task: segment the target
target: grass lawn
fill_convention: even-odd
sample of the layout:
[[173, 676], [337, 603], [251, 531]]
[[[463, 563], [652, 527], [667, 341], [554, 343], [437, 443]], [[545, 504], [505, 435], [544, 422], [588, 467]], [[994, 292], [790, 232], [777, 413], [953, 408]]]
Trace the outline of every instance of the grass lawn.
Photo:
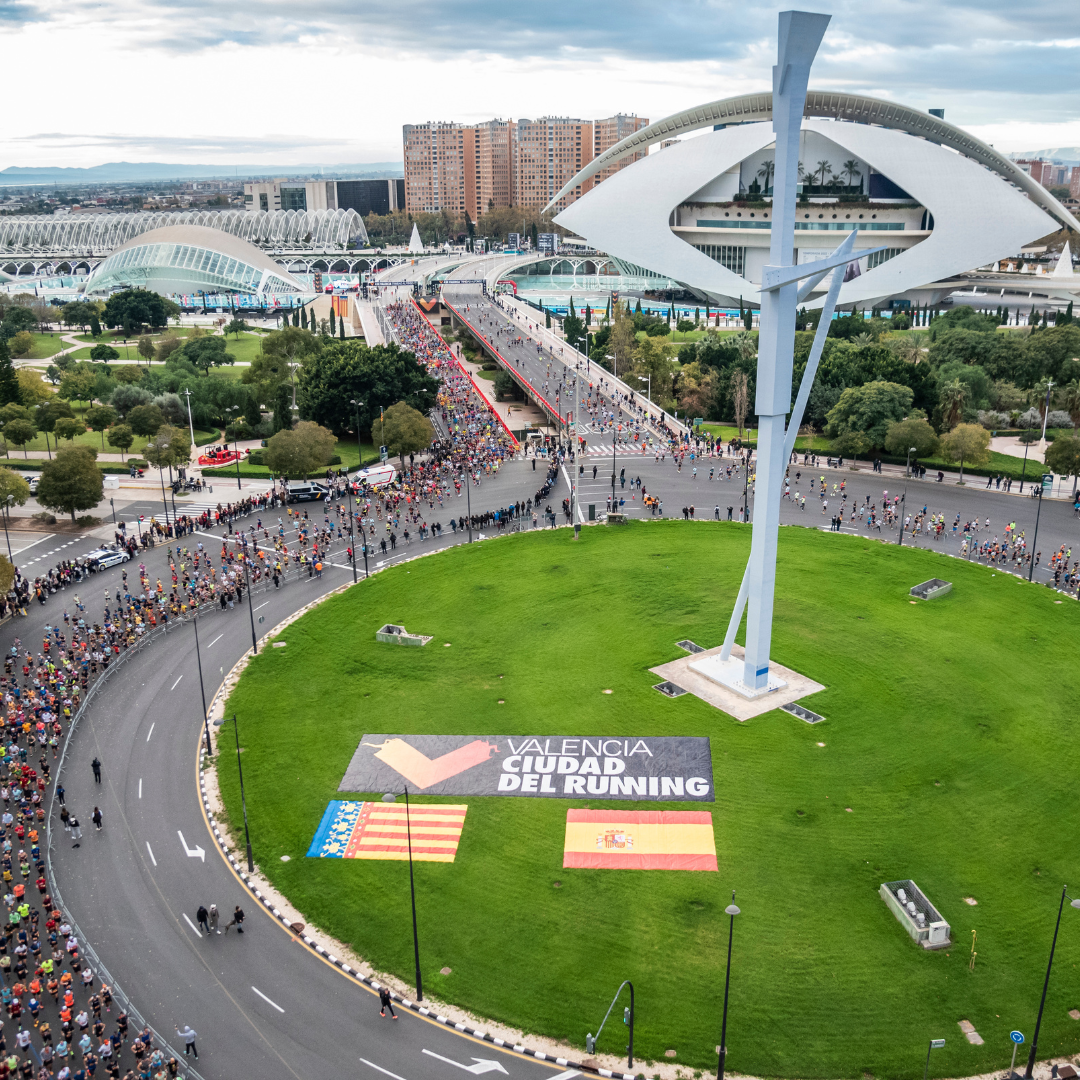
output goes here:
[[262, 336], [257, 334], [242, 333], [238, 339], [230, 334], [227, 338], [227, 351], [239, 362], [250, 363], [262, 352]]
[[31, 335], [34, 340], [34, 344], [29, 354], [18, 359], [25, 361], [29, 360], [46, 359], [53, 356], [58, 352], [68, 347], [68, 344], [62, 341], [62, 335], [58, 333], [44, 333], [32, 332]]
[[[416, 802], [466, 802], [469, 809], [455, 864], [419, 863], [415, 871], [421, 957], [427, 991], [486, 1016], [570, 1041], [581, 1051], [623, 978], [634, 980], [637, 1008], [635, 1050], [645, 1059], [715, 1070], [731, 890], [738, 891], [727, 1064], [737, 1072], [802, 1078], [919, 1077], [928, 1037], [947, 1038], [932, 1064], [936, 1076], [967, 1076], [1006, 1066], [1012, 1027], [1031, 1035], [1062, 883], [1076, 880], [1075, 720], [1080, 701], [1068, 673], [1080, 659], [1080, 606], [1010, 576], [927, 552], [792, 527], [781, 530], [774, 656], [827, 686], [805, 703], [827, 719], [814, 728], [778, 710], [741, 724], [688, 694], [672, 701], [657, 694], [648, 668], [684, 655], [673, 643], [687, 636], [707, 648], [720, 644], [749, 546], [750, 532], [726, 523], [640, 522], [623, 529], [556, 530], [483, 543], [394, 567], [331, 599], [281, 633], [286, 649], [267, 648], [251, 663], [226, 705], [239, 714], [248, 809], [257, 862], [309, 921], [350, 944], [376, 967], [413, 981], [408, 866], [403, 862], [306, 859], [306, 849], [360, 739], [367, 732], [710, 737], [717, 800], [713, 805], [666, 803], [661, 809], [709, 809], [713, 815], [720, 873], [562, 869], [562, 846], [568, 806], [632, 810], [633, 803], [584, 800], [417, 796]], [[1066, 908], [1040, 1042], [1042, 1057], [1080, 1052], [1080, 1026], [1066, 1011], [1080, 1006], [1080, 914]], [[912, 943], [876, 892], [881, 883], [911, 876], [952, 923], [953, 948], [927, 953]], [[424, 650], [376, 643], [375, 630], [387, 620], [435, 637]], [[219, 773], [234, 832], [243, 829], [234, 761], [226, 755]], [[954, 581], [953, 593], [928, 603], [909, 603], [908, 588], [935, 575]], [[600, 1051], [620, 1053], [626, 1040], [616, 1019], [602, 1035]], [[986, 1045], [970, 1046], [956, 1025], [972, 1021]], [[977, 966], [967, 970], [972, 929], [979, 931]]]
[[[57, 448], [57, 441], [50, 433], [47, 448], [45, 434], [40, 432], [24, 447], [19, 447], [9, 444], [9, 457], [15, 461], [24, 460], [28, 455], [23, 452], [44, 454], [50, 448], [54, 454]], [[107, 443], [108, 433], [104, 432], [106, 445], [102, 446], [102, 433], [88, 430], [73, 440], [77, 444], [87, 445], [95, 449], [100, 453], [120, 453]], [[219, 437], [219, 433], [195, 429], [196, 444], [201, 445], [207, 442], [213, 442]], [[124, 453], [139, 454], [148, 441], [146, 437], [136, 435], [131, 448]], [[61, 446], [68, 446], [68, 440], [61, 440]]]

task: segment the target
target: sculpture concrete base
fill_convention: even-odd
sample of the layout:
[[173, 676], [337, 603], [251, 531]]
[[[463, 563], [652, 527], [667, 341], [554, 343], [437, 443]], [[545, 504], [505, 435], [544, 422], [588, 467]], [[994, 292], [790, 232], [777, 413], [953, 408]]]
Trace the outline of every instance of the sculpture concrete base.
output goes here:
[[735, 645], [726, 665], [719, 660], [720, 647], [684, 657], [650, 670], [661, 678], [669, 681], [742, 722], [822, 690], [824, 686], [790, 669], [774, 663], [770, 666], [770, 688], [751, 697], [741, 682], [744, 655], [742, 647]]

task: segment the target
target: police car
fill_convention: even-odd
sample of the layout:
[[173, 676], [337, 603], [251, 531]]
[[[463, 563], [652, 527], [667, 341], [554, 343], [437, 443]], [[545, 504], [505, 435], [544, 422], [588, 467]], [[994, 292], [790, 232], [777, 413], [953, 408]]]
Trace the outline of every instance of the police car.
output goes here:
[[127, 550], [120, 548], [103, 548], [89, 552], [84, 558], [87, 566], [95, 570], [102, 570], [124, 562], [130, 561], [131, 556]]

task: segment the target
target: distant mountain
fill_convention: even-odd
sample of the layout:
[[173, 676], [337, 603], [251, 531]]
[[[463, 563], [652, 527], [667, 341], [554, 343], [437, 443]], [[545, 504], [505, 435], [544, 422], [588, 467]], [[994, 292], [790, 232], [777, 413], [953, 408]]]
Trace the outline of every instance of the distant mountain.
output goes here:
[[1066, 146], [1032, 151], [1016, 152], [1009, 153], [1008, 157], [1013, 160], [1022, 159], [1039, 159], [1055, 161], [1061, 164], [1070, 165], [1080, 165], [1080, 147], [1074, 146]]
[[280, 166], [246, 165], [218, 165], [114, 162], [85, 168], [10, 166], [0, 171], [0, 187], [48, 185], [81, 185], [97, 183], [131, 183], [157, 181], [266, 177], [307, 177], [323, 175], [332, 178], [353, 177], [403, 176], [402, 162], [384, 162], [334, 165], [308, 164]]

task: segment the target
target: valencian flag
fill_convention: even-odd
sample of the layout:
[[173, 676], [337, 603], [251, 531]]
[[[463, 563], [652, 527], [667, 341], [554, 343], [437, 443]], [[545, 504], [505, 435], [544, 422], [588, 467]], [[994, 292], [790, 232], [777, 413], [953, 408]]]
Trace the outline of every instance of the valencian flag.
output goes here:
[[409, 859], [409, 830], [411, 834], [412, 858], [416, 861], [454, 862], [468, 805], [414, 804], [408, 808], [408, 830], [405, 805], [367, 802], [331, 800], [307, 853], [307, 857], [389, 860]]
[[567, 813], [563, 868], [582, 868], [697, 870], [718, 870], [711, 812], [629, 812], [609, 810], [569, 809]]

